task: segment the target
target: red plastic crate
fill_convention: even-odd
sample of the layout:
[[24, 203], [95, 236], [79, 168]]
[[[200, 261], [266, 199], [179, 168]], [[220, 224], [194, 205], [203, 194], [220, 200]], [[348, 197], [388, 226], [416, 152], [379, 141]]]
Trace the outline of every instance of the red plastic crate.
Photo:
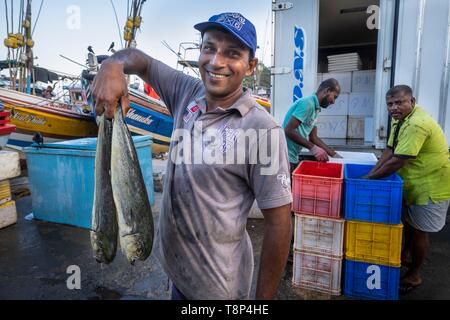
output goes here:
[[293, 199], [293, 211], [297, 213], [330, 218], [341, 218], [341, 205], [343, 182], [343, 165], [335, 163], [325, 163], [309, 161], [304, 161], [293, 171], [293, 185], [292, 189]]

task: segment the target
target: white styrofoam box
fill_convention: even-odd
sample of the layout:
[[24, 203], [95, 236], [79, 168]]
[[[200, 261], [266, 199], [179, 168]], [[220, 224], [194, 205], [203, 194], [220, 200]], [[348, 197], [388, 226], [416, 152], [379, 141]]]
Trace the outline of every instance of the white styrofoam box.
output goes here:
[[330, 256], [343, 257], [344, 219], [332, 219], [302, 215], [297, 215], [296, 213], [295, 218], [294, 249], [302, 251]]
[[4, 180], [16, 177], [20, 175], [20, 160], [19, 155], [17, 152], [11, 151], [0, 151], [0, 180]]
[[327, 108], [322, 108], [321, 111], [320, 116], [329, 116], [333, 115], [344, 116], [348, 115], [349, 94], [347, 93], [341, 93], [338, 98], [333, 105], [331, 105]]
[[374, 121], [373, 117], [365, 117], [364, 136], [364, 141], [367, 142], [373, 142], [374, 140]]
[[316, 124], [318, 132], [318, 136], [321, 138], [335, 138], [339, 139], [339, 138], [343, 139], [347, 137], [347, 116], [319, 116]]
[[13, 224], [17, 222], [17, 217], [16, 206], [14, 201], [11, 201], [4, 204], [0, 205], [0, 229], [8, 226]]
[[366, 92], [375, 91], [376, 71], [374, 70], [367, 70], [363, 71], [354, 71], [352, 75], [352, 92]]
[[351, 91], [352, 73], [350, 72], [341, 72], [337, 73], [323, 73], [323, 81], [332, 78], [336, 79], [339, 83], [341, 88], [341, 93], [350, 93]]
[[348, 127], [347, 138], [350, 139], [364, 139], [365, 123], [365, 117], [354, 117], [350, 116], [349, 115], [348, 120], [347, 129]]
[[351, 92], [349, 100], [349, 116], [373, 116], [374, 112], [375, 98], [374, 92]]
[[374, 153], [357, 152], [343, 151], [336, 150], [336, 152], [343, 158], [329, 158], [329, 162], [334, 163], [340, 163], [344, 164], [348, 163], [353, 164], [366, 164], [371, 165], [376, 164], [378, 160]]
[[338, 258], [313, 254], [294, 250], [293, 279], [293, 285], [298, 287], [339, 296], [341, 293], [341, 280], [342, 258]]

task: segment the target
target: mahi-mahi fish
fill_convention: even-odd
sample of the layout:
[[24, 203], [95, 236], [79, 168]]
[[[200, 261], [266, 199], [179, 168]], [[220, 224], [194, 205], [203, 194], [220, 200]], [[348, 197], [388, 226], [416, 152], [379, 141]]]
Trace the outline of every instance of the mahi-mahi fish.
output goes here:
[[153, 246], [154, 228], [151, 207], [143, 177], [138, 160], [137, 153], [130, 134], [124, 122], [122, 113], [122, 109], [119, 105], [114, 119], [112, 139], [111, 162], [111, 181], [114, 200], [117, 211], [120, 244], [122, 252], [126, 255], [128, 261], [132, 264], [137, 260], [145, 260], [150, 254]]
[[90, 235], [94, 258], [100, 263], [110, 263], [114, 258], [116, 254], [118, 230], [115, 206], [113, 196], [110, 173], [111, 161], [111, 150], [113, 123], [103, 115], [100, 119], [95, 162], [95, 183], [94, 202], [92, 212], [92, 228]]

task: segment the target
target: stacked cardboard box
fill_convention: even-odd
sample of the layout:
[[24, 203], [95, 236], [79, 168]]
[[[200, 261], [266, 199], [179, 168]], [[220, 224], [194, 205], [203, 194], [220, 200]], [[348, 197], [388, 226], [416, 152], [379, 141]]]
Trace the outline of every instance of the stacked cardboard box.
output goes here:
[[341, 88], [341, 93], [334, 105], [322, 110], [317, 122], [318, 132], [319, 136], [323, 138], [346, 139], [365, 139], [368, 143], [374, 139], [371, 130], [366, 130], [372, 127], [375, 102], [375, 70], [368, 70], [366, 71], [359, 71], [317, 74], [317, 86], [323, 81], [334, 77], [340, 84]]

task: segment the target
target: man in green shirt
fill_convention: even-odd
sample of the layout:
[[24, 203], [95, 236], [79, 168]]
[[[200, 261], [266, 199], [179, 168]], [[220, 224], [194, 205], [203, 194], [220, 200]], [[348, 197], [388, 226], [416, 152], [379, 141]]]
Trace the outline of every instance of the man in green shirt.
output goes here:
[[388, 176], [397, 171], [404, 181], [403, 198], [404, 209], [403, 216], [405, 227], [405, 241], [402, 253], [402, 264], [408, 267], [408, 271], [402, 279], [400, 285], [400, 293], [405, 293], [423, 283], [419, 272], [429, 249], [429, 232], [439, 232], [444, 226], [450, 199], [450, 166], [448, 145], [443, 132], [438, 123], [419, 106], [413, 96], [411, 88], [401, 84], [389, 90], [386, 96], [388, 110], [393, 119], [387, 150], [383, 154], [377, 164], [365, 178], [372, 179], [378, 179]]
[[286, 135], [287, 141], [289, 160], [291, 164], [291, 173], [297, 166], [300, 161], [299, 155], [303, 147], [309, 149], [316, 159], [324, 162], [328, 161], [329, 157], [339, 157], [338, 154], [318, 137], [316, 124], [321, 108], [327, 108], [331, 105], [334, 104], [340, 93], [340, 85], [336, 79], [329, 79], [321, 83], [316, 93], [310, 96], [302, 98], [297, 101], [291, 106], [286, 115], [283, 123], [283, 127]]

